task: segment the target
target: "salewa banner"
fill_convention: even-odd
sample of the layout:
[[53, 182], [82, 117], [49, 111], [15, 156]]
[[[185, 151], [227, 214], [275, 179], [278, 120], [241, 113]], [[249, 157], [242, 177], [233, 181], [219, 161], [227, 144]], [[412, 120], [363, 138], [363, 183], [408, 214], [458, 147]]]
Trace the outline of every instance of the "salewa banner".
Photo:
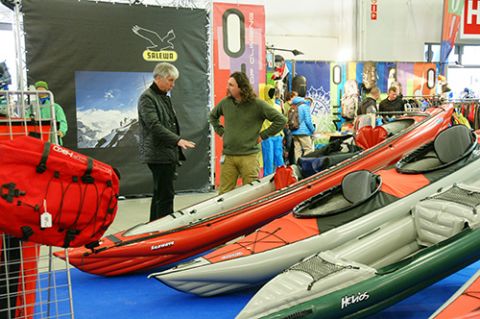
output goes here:
[[151, 172], [138, 158], [138, 133], [137, 102], [141, 92], [153, 82], [152, 72], [156, 64], [163, 61], [173, 63], [181, 73], [171, 94], [181, 129], [182, 137], [195, 142], [197, 148], [186, 151], [187, 160], [180, 169], [176, 189], [180, 191], [204, 191], [209, 189], [209, 130], [207, 118], [209, 89], [207, 47], [207, 12], [202, 9], [189, 9], [83, 1], [59, 0], [23, 0], [23, 9], [29, 85], [39, 80], [47, 81], [57, 103], [64, 107], [69, 127], [63, 145], [117, 167], [121, 173], [121, 194], [126, 195], [151, 193]]

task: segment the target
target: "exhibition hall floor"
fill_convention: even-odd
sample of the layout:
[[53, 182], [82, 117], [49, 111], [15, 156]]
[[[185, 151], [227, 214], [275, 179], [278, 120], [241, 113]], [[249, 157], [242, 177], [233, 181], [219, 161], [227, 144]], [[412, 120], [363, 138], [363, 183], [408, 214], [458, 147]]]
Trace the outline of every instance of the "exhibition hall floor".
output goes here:
[[[74, 314], [77, 319], [106, 318], [126, 319], [173, 318], [177, 319], [186, 318], [234, 318], [256, 292], [258, 287], [232, 294], [206, 298], [182, 293], [165, 286], [153, 279], [145, 278], [150, 272], [139, 274], [108, 278], [87, 274], [72, 268], [71, 273], [72, 279]], [[480, 268], [480, 260], [466, 268], [369, 318], [427, 318]], [[146, 221], [148, 217], [150, 198], [130, 199], [120, 201], [118, 213], [115, 221], [106, 233], [111, 233], [126, 229], [135, 225]], [[214, 196], [214, 192], [207, 194], [187, 194], [177, 195], [174, 205], [177, 209], [208, 198]]]

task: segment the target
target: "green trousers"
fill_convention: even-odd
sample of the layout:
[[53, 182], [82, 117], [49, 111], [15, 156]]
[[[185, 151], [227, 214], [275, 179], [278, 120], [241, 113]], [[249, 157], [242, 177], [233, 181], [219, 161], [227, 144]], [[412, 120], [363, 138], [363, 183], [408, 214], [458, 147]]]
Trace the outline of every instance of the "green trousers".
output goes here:
[[255, 154], [241, 155], [225, 155], [224, 161], [221, 165], [221, 174], [220, 179], [219, 194], [222, 194], [234, 189], [237, 184], [237, 179], [241, 177], [243, 185], [247, 184], [256, 180], [259, 178], [259, 153], [253, 153]]

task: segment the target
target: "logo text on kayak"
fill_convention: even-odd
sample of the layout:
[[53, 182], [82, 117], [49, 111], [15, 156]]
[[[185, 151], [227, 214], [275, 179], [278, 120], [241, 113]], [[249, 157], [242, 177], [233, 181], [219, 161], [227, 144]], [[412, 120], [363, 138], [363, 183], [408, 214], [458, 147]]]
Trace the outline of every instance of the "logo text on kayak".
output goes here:
[[369, 294], [366, 292], [360, 293], [360, 292], [355, 295], [345, 296], [342, 298], [341, 309], [343, 309], [347, 307], [352, 304], [368, 300], [369, 298]]
[[174, 241], [170, 241], [170, 242], [163, 243], [158, 245], [153, 245], [151, 246], [151, 250], [155, 250], [171, 246], [172, 246], [176, 243]]

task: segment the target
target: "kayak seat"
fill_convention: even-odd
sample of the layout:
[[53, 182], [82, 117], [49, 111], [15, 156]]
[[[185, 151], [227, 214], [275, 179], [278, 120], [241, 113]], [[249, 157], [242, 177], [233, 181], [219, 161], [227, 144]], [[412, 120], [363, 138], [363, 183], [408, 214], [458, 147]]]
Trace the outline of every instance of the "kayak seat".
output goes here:
[[337, 153], [319, 157], [320, 158], [304, 157], [299, 158], [298, 163], [299, 168], [300, 166], [301, 173], [304, 178], [311, 176], [333, 166], [346, 160], [351, 158], [359, 153], [359, 151], [354, 151], [346, 153], [341, 152]]
[[438, 243], [459, 233], [471, 224], [476, 224], [480, 222], [480, 218], [477, 214], [477, 208], [480, 208], [480, 189], [469, 186], [461, 186], [455, 185], [444, 192], [432, 196], [414, 206], [413, 213], [418, 236], [418, 241], [421, 245], [428, 246]]
[[437, 156], [439, 160], [443, 163], [449, 163], [463, 156], [472, 144], [471, 131], [466, 126], [460, 125], [456, 125], [445, 130], [439, 133], [434, 142], [434, 149]]
[[351, 203], [357, 203], [365, 200], [372, 196], [377, 188], [377, 175], [375, 175], [369, 171], [365, 170], [361, 170], [350, 173], [345, 176], [342, 181], [342, 190], [344, 198]]
[[341, 184], [333, 187], [297, 205], [293, 210], [294, 216], [300, 218], [316, 218], [333, 215], [345, 212], [367, 201], [377, 194], [381, 187], [382, 183], [380, 176], [372, 173], [366, 170], [362, 170], [352, 172], [344, 176]]
[[397, 171], [404, 174], [414, 174], [431, 172], [440, 169], [444, 168], [470, 155], [477, 146], [477, 136], [469, 129], [462, 125], [457, 125], [448, 128], [439, 133], [433, 142], [427, 143], [401, 159], [396, 165]]

